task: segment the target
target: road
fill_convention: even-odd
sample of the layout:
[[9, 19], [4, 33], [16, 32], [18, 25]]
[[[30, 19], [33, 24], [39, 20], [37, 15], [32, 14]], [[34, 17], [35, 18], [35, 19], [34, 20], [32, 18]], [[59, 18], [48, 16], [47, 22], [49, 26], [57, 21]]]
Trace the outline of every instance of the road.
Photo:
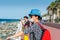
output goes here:
[[60, 24], [58, 23], [56, 23], [46, 22], [42, 24], [47, 25], [48, 25], [48, 26], [60, 29]]
[[51, 40], [60, 40], [60, 29], [55, 28], [50, 26], [44, 25], [43, 26], [50, 31], [51, 36]]

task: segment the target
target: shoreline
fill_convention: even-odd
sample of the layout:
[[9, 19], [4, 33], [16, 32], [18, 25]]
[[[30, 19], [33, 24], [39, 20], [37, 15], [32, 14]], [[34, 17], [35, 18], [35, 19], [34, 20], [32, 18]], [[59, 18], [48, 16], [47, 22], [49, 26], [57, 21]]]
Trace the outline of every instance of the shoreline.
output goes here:
[[19, 21], [17, 22], [12, 22], [8, 23], [10, 22], [6, 23], [0, 24], [0, 38], [3, 40], [5, 40], [7, 36], [9, 36], [15, 34], [18, 27], [18, 25]]

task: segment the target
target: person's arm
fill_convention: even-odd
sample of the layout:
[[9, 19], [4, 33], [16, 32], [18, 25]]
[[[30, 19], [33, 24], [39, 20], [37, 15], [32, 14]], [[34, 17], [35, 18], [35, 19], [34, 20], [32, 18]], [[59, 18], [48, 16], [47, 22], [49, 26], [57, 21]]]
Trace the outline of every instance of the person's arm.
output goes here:
[[21, 20], [22, 25], [24, 25], [24, 24]]
[[20, 32], [21, 30], [22, 32], [22, 24], [20, 20], [20, 24], [19, 22], [18, 27], [16, 33]]
[[7, 38], [7, 40], [11, 38], [15, 38], [16, 37], [21, 36], [25, 33], [22, 32], [20, 32], [16, 34]]

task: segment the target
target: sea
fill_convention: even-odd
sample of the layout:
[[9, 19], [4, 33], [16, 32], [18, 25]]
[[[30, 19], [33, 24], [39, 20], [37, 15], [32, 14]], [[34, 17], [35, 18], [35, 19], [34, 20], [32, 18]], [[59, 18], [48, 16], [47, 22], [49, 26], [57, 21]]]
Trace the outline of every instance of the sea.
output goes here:
[[12, 22], [16, 22], [21, 20], [19, 19], [0, 19], [0, 23], [7, 23], [10, 22], [8, 23]]

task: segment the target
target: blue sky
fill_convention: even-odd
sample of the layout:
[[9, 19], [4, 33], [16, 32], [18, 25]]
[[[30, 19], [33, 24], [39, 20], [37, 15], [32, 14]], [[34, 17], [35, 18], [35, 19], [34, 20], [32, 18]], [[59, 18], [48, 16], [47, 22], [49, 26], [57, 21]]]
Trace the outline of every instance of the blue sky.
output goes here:
[[11, 19], [16, 19], [23, 18], [23, 16], [25, 16], [29, 14], [31, 9], [39, 9], [40, 10], [42, 15], [46, 13], [47, 13], [47, 8], [52, 1], [55, 1], [53, 0], [0, 0], [0, 18], [1, 18], [5, 19], [3, 18], [8, 19], [6, 18]]

